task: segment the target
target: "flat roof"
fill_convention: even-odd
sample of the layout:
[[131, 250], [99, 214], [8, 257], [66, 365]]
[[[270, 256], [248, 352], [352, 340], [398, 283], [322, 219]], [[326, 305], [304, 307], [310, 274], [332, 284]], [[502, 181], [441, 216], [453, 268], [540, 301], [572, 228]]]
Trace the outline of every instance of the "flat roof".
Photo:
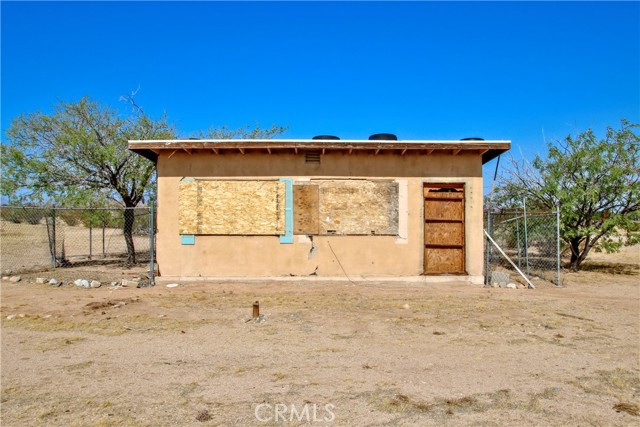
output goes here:
[[279, 152], [293, 152], [297, 154], [301, 151], [310, 150], [319, 150], [324, 154], [328, 152], [345, 151], [349, 153], [366, 151], [378, 154], [382, 152], [390, 152], [402, 155], [428, 155], [436, 151], [448, 151], [454, 155], [464, 152], [471, 151], [481, 155], [483, 164], [509, 150], [511, 142], [506, 140], [355, 140], [288, 139], [178, 139], [174, 140], [128, 140], [129, 149], [155, 162], [162, 151], [184, 151], [190, 154], [199, 151], [208, 151], [218, 155], [228, 152], [239, 152], [243, 154], [250, 152], [267, 152], [271, 154]]

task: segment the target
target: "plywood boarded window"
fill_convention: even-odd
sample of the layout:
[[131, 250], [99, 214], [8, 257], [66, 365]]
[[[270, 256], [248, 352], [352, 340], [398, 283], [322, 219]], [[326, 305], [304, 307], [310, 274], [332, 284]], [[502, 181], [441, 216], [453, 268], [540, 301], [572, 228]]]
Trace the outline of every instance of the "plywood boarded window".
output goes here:
[[294, 187], [294, 233], [299, 234], [324, 235], [398, 235], [398, 183], [389, 181], [349, 180], [333, 180], [331, 181], [315, 181], [307, 183], [297, 183]]
[[231, 181], [217, 180], [215, 181], [197, 181], [187, 182], [182, 180], [179, 184], [179, 234], [242, 235], [280, 235], [285, 233], [285, 183], [276, 181]]

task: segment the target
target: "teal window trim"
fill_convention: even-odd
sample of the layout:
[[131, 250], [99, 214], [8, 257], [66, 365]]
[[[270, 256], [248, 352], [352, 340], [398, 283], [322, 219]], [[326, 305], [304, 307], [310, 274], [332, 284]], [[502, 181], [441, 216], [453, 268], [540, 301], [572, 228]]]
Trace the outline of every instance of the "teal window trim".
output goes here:
[[190, 235], [184, 234], [179, 236], [181, 236], [181, 244], [184, 245], [194, 245], [195, 243], [195, 235]]
[[280, 178], [280, 181], [285, 183], [285, 234], [280, 236], [280, 244], [292, 244], [294, 239], [293, 238], [293, 178]]

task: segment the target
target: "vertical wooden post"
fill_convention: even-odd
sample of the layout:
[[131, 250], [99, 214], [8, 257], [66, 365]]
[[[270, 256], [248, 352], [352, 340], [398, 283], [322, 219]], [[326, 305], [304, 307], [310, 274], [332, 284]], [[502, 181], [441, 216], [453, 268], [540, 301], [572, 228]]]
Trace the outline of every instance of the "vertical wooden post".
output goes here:
[[259, 317], [260, 313], [259, 312], [259, 302], [257, 301], [255, 301], [253, 305], [253, 317], [254, 319]]

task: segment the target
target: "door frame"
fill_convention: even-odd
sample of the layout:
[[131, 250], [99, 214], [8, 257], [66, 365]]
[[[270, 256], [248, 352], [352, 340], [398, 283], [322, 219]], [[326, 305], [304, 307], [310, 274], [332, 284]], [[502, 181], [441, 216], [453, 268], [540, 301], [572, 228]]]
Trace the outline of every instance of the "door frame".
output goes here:
[[[422, 246], [423, 250], [422, 275], [429, 276], [461, 276], [468, 275], [467, 269], [466, 250], [467, 243], [466, 230], [467, 215], [466, 210], [466, 205], [467, 187], [466, 183], [461, 181], [453, 182], [444, 182], [433, 181], [422, 183], [422, 189], [421, 193], [422, 197]], [[427, 259], [427, 245], [425, 237], [427, 224], [426, 211], [426, 197], [424, 193], [425, 189], [434, 187], [439, 188], [450, 188], [462, 190], [462, 198], [460, 199], [462, 204], [462, 244], [460, 248], [462, 251], [462, 270], [458, 272], [438, 273], [428, 273], [425, 268]]]

